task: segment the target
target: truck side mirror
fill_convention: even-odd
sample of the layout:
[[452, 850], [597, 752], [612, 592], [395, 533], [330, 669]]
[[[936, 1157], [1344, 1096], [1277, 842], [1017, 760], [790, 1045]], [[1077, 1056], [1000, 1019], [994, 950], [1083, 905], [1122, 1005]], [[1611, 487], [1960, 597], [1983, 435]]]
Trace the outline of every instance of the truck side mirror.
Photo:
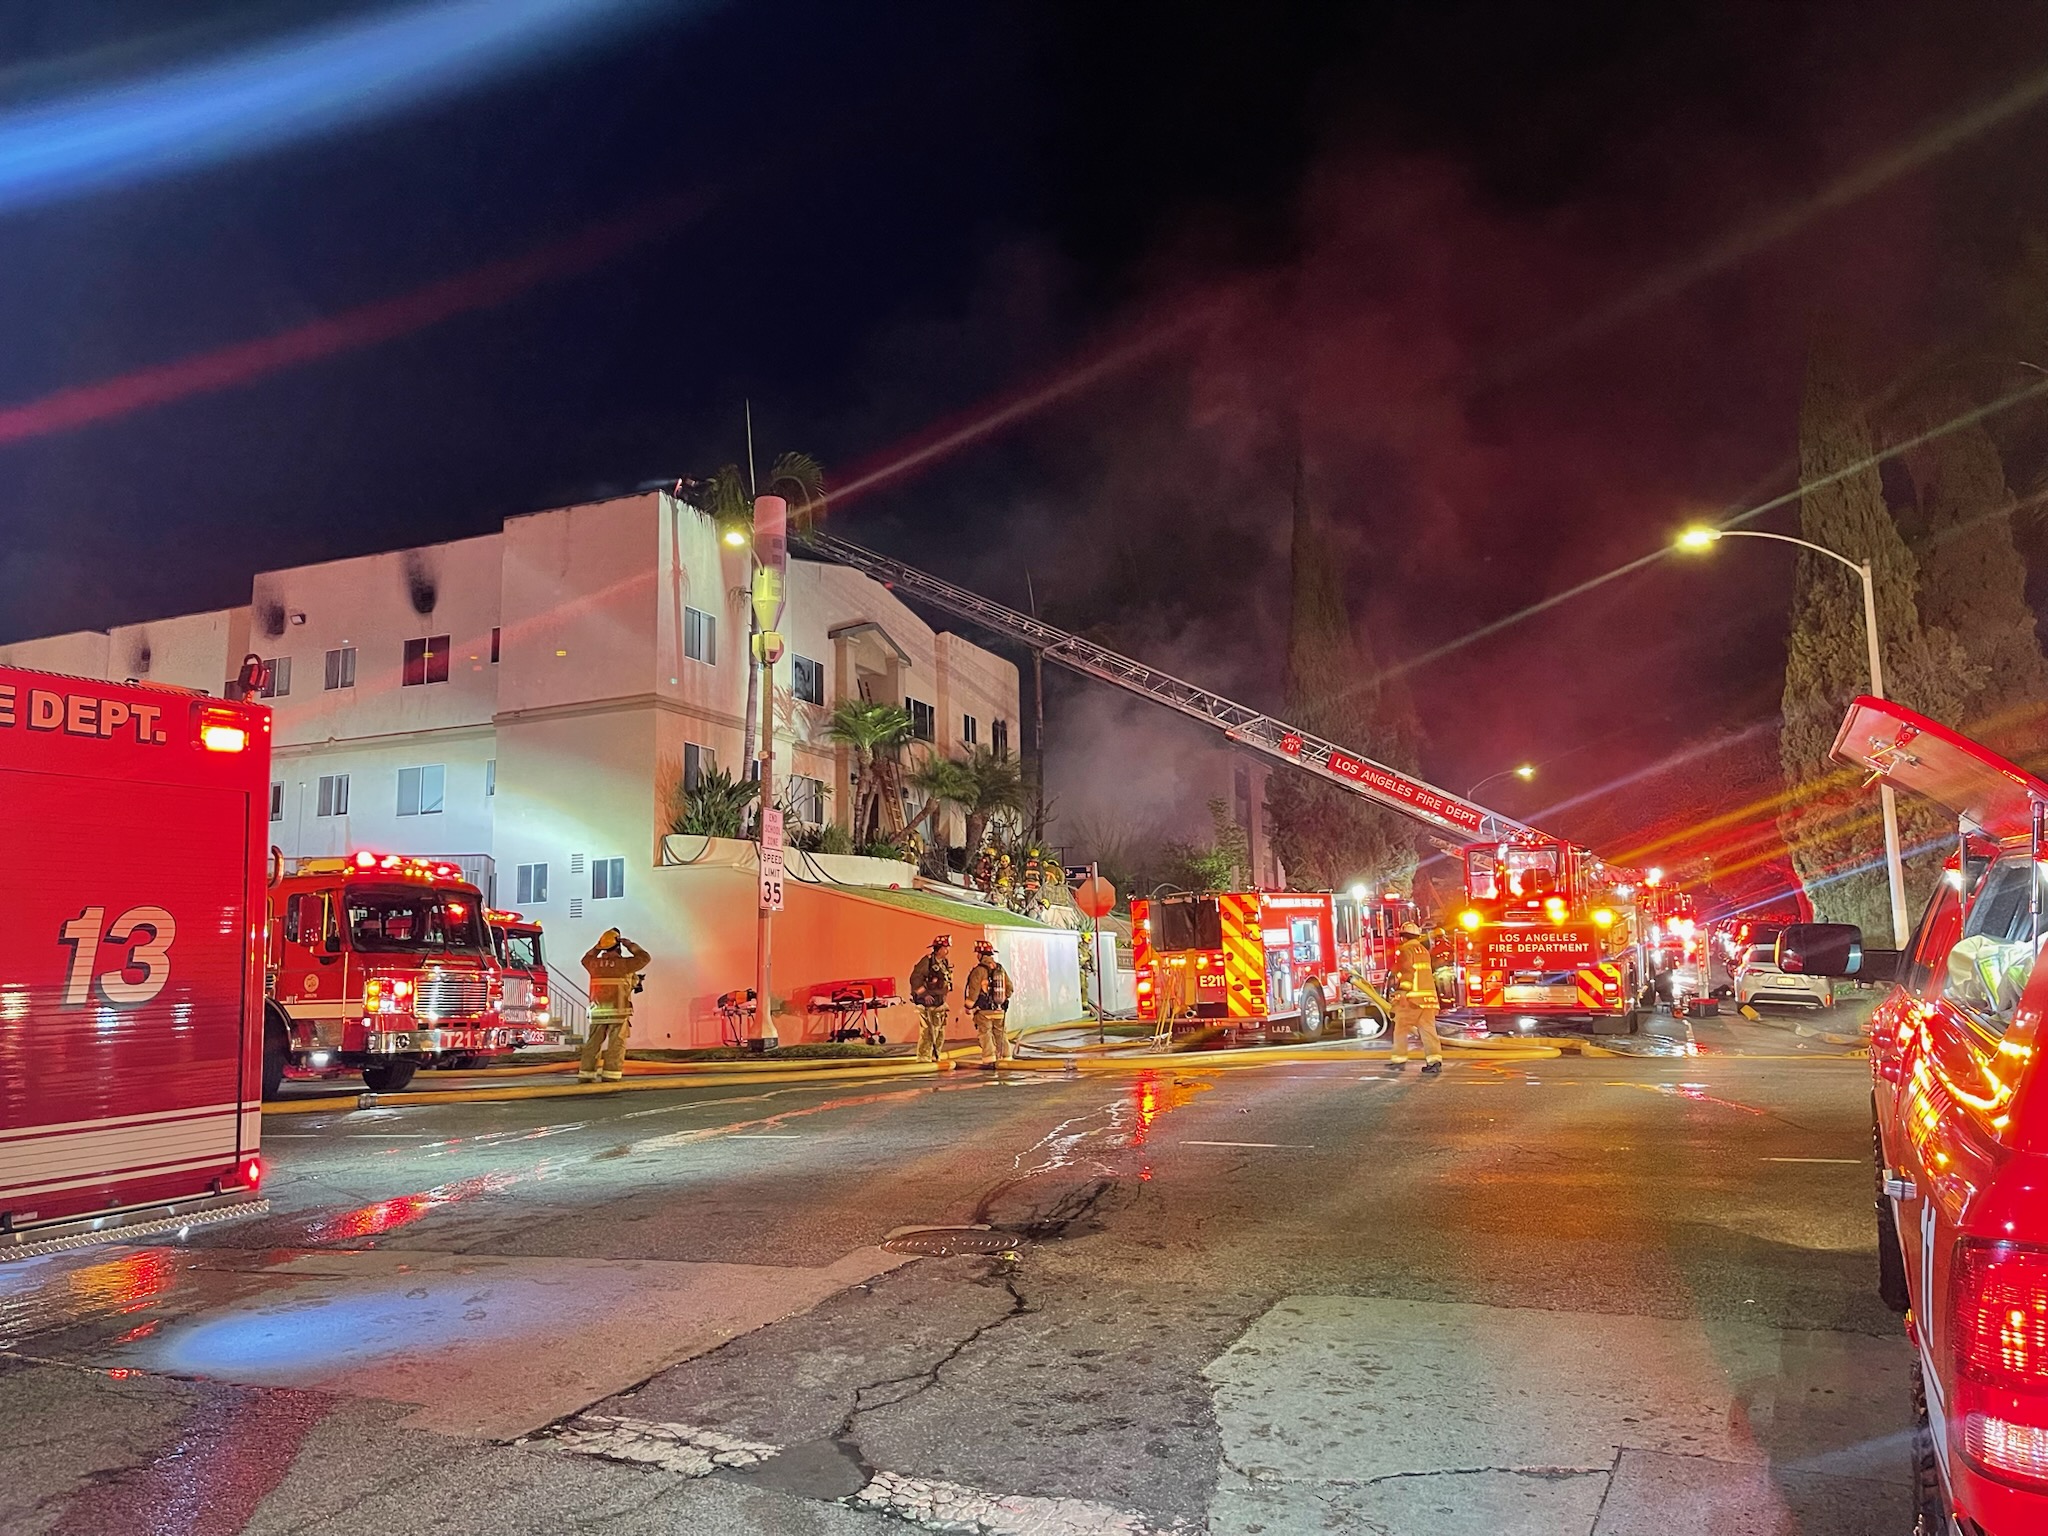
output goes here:
[[1775, 947], [1775, 959], [1779, 969], [1788, 974], [1849, 978], [1867, 982], [1884, 982], [1898, 979], [1900, 951], [1863, 949], [1861, 928], [1848, 924], [1815, 923], [1790, 925], [1781, 931]]

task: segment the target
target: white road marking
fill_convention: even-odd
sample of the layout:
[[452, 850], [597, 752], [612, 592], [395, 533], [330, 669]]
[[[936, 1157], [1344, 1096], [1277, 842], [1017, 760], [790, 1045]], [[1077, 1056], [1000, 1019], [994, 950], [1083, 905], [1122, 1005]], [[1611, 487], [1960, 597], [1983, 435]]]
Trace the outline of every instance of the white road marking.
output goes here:
[[1291, 1144], [1232, 1141], [1184, 1140], [1179, 1145], [1227, 1148], [1258, 1149], [1279, 1149], [1312, 1150], [1314, 1144]]
[[1761, 1160], [1779, 1163], [1804, 1164], [1819, 1164], [1859, 1166], [1868, 1160], [1861, 1158], [1782, 1157], [1767, 1157]]
[[791, 1134], [759, 1133], [744, 1133], [736, 1132], [729, 1135], [725, 1139], [791, 1140], [805, 1139], [801, 1135]]

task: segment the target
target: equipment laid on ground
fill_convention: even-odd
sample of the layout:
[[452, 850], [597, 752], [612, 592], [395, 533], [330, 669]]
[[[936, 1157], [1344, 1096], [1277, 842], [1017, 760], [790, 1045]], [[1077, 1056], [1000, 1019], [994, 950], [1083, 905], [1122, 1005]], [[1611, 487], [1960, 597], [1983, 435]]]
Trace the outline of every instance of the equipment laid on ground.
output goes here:
[[[1231, 741], [1337, 784], [1458, 842], [1467, 882], [1467, 905], [1459, 912], [1452, 1005], [1446, 1021], [1462, 1016], [1495, 1029], [1533, 1028], [1538, 1022], [1587, 1022], [1601, 1028], [1635, 1029], [1649, 969], [1640, 951], [1642, 928], [1632, 904], [1645, 882], [1635, 871], [1614, 868], [1588, 851], [1196, 685], [857, 545], [814, 531], [801, 540], [808, 551], [866, 574], [905, 598], [930, 603], [1031, 648], [1047, 658], [1216, 728]], [[1546, 867], [1549, 883], [1538, 892], [1534, 871]], [[1531, 871], [1528, 891], [1517, 870]]]
[[878, 1017], [879, 1010], [901, 1002], [894, 976], [850, 979], [817, 983], [808, 988], [803, 1006], [807, 1013], [826, 1015], [829, 1027], [824, 1038], [833, 1042], [857, 1041], [879, 1045], [887, 1042]]
[[274, 1096], [285, 1074], [330, 1077], [357, 1070], [373, 1092], [398, 1092], [420, 1066], [469, 1064], [476, 1058], [507, 1054], [523, 1045], [560, 1045], [565, 1037], [553, 1024], [504, 1016], [504, 977], [485, 918], [482, 894], [454, 865], [362, 850], [350, 856], [301, 858], [272, 893], [270, 1004], [265, 1023], [265, 1096]]
[[161, 1232], [259, 1211], [263, 988], [262, 926], [271, 743], [269, 710], [169, 688], [111, 684], [0, 667], [0, 855], [11, 875], [0, 890], [0, 1257], [78, 1245], [102, 1235]]

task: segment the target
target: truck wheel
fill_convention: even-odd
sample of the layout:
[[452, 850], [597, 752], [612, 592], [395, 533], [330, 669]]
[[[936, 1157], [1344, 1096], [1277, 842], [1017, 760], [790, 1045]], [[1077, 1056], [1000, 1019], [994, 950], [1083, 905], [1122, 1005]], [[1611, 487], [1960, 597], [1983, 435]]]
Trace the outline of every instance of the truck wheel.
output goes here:
[[1946, 1536], [1953, 1528], [1949, 1517], [1929, 1415], [1922, 1367], [1916, 1353], [1911, 1365], [1912, 1401], [1914, 1424], [1912, 1443], [1913, 1494], [1916, 1519], [1913, 1529], [1915, 1536]]
[[1883, 1190], [1883, 1149], [1875, 1122], [1873, 1108], [1873, 1165], [1877, 1235], [1878, 1291], [1880, 1298], [1889, 1309], [1903, 1316], [1911, 1307], [1907, 1272], [1893, 1205]]
[[417, 1064], [413, 1059], [400, 1057], [381, 1063], [365, 1066], [361, 1071], [366, 1085], [372, 1092], [387, 1093], [402, 1091], [413, 1077]]
[[1300, 1011], [1297, 1028], [1298, 1033], [1305, 1038], [1312, 1039], [1320, 1038], [1324, 1032], [1325, 1018], [1324, 1004], [1319, 989], [1312, 984], [1303, 989], [1300, 1001]]
[[267, 1101], [279, 1098], [290, 1051], [289, 1023], [275, 1004], [266, 1002], [264, 1013], [262, 1080], [261, 1097]]

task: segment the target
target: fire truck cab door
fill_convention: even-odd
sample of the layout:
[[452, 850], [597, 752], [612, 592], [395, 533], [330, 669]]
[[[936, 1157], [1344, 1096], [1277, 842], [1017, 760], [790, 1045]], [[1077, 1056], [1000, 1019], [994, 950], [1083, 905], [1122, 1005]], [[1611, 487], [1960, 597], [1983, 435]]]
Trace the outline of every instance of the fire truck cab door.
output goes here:
[[331, 952], [327, 940], [334, 931], [328, 894], [316, 891], [300, 891], [286, 898], [282, 927], [278, 990], [283, 997], [310, 1000], [339, 1000], [343, 994], [339, 948]]

